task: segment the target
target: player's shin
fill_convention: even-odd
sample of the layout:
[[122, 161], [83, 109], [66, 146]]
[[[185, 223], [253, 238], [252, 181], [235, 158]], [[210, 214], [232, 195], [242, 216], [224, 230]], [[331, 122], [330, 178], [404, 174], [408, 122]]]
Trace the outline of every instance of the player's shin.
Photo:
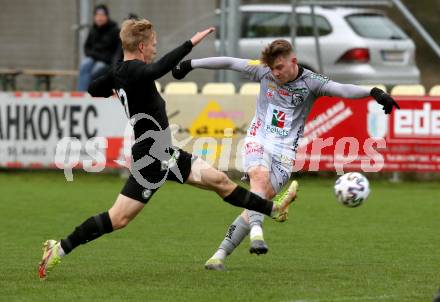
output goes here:
[[77, 226], [73, 232], [66, 238], [61, 240], [62, 251], [66, 254], [70, 253], [73, 249], [80, 245], [88, 242], [98, 238], [104, 234], [109, 233], [113, 231], [113, 227], [108, 212], [104, 212], [102, 213], [91, 217], [84, 221], [81, 225]]
[[272, 202], [260, 197], [256, 194], [249, 191], [239, 186], [237, 186], [229, 195], [224, 198], [224, 202], [225, 201], [235, 206], [245, 208], [249, 210], [257, 211], [258, 212], [272, 217], [277, 208]]
[[249, 222], [250, 226], [250, 237], [251, 241], [254, 240], [263, 240], [263, 233], [262, 226], [264, 219], [264, 215], [258, 212], [252, 211], [248, 211]]
[[226, 270], [224, 263], [226, 257], [231, 254], [234, 250], [244, 239], [249, 233], [249, 225], [240, 214], [229, 227], [225, 236], [218, 249], [214, 254], [205, 264], [205, 268], [209, 270], [213, 270], [222, 271]]
[[249, 233], [249, 226], [240, 214], [229, 227], [226, 234], [224, 239], [220, 245], [218, 250], [222, 250], [226, 252], [226, 254], [221, 255], [221, 253], [216, 253], [213, 257], [217, 256], [224, 259], [228, 255], [230, 255], [233, 251], [244, 239]]
[[[247, 212], [249, 220], [250, 230], [250, 237], [251, 241], [254, 240], [263, 240], [263, 233], [262, 226], [264, 219], [264, 215], [258, 212], [250, 210], [247, 211]], [[265, 198], [265, 195], [263, 193], [255, 192], [255, 194], [256, 194], [262, 198]]]
[[[250, 229], [250, 238], [251, 244], [249, 250], [251, 254], [258, 254], [256, 255], [265, 254], [268, 252], [268, 247], [264, 240], [263, 233], [262, 225], [264, 220], [264, 215], [258, 212], [252, 211], [247, 211], [249, 221]], [[265, 196], [261, 193], [255, 193], [264, 198]]]

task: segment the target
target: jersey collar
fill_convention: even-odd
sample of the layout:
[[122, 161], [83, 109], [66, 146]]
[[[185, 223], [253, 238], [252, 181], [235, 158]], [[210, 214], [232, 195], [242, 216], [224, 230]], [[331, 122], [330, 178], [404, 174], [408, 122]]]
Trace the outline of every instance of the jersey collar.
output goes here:
[[300, 65], [298, 65], [298, 73], [296, 77], [294, 77], [296, 78], [286, 83], [285, 85], [291, 83], [295, 81], [302, 76], [303, 72], [304, 72], [304, 68]]

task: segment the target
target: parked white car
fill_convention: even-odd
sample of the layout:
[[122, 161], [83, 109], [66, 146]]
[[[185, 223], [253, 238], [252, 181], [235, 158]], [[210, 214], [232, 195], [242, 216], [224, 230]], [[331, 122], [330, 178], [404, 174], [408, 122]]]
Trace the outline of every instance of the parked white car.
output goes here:
[[[415, 63], [415, 46], [413, 41], [394, 23], [382, 12], [378, 10], [358, 8], [336, 7], [315, 7], [315, 11], [324, 73], [332, 79], [343, 83], [366, 84], [383, 84], [387, 85], [404, 84], [414, 84], [420, 82], [420, 72]], [[240, 57], [247, 58], [259, 58], [262, 49], [273, 40], [280, 38], [290, 39], [290, 31], [291, 5], [274, 5], [241, 5], [242, 21], [242, 29], [239, 43]], [[311, 9], [307, 6], [298, 6], [297, 11], [298, 22], [297, 35], [294, 48], [300, 64], [314, 71], [319, 71], [313, 32]], [[217, 40], [217, 50], [220, 44]]]

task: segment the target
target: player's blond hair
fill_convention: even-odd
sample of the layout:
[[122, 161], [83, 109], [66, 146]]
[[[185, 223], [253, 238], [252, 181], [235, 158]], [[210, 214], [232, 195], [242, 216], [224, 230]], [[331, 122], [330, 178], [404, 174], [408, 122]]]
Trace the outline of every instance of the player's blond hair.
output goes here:
[[147, 42], [154, 38], [156, 34], [153, 28], [153, 24], [149, 21], [145, 19], [135, 20], [137, 19], [128, 19], [123, 22], [121, 28], [120, 37], [122, 44], [123, 51], [134, 52], [137, 50], [139, 43], [147, 41]]
[[278, 57], [283, 56], [283, 57], [289, 55], [293, 52], [293, 48], [291, 43], [289, 41], [282, 39], [278, 39], [270, 43], [263, 51], [260, 60], [265, 64], [270, 67], [273, 67], [273, 65]]

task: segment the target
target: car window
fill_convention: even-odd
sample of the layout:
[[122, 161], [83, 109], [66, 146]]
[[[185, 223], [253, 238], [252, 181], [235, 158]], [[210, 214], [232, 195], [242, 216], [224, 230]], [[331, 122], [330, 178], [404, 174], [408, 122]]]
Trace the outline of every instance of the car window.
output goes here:
[[[273, 12], [244, 12], [242, 16], [242, 38], [249, 38], [272, 37], [283, 37], [290, 36], [290, 28], [289, 19], [291, 15], [290, 13]], [[313, 36], [312, 16], [309, 14], [298, 14], [298, 23], [297, 36]], [[331, 31], [331, 27], [328, 21], [324, 17], [316, 15], [316, 18], [319, 35], [328, 35]]]
[[363, 37], [377, 39], [408, 39], [407, 35], [394, 23], [390, 19], [383, 15], [377, 14], [356, 14], [345, 17], [346, 19], [354, 31], [359, 35]]
[[246, 38], [269, 37], [278, 37], [287, 36], [290, 34], [290, 30], [288, 22], [288, 14], [280, 13], [269, 12], [247, 13], [247, 12], [242, 15], [242, 36]]
[[[313, 30], [313, 26], [312, 15], [310, 14], [298, 14], [298, 21], [299, 25], [297, 29], [297, 36], [300, 37], [310, 36], [314, 36]], [[330, 24], [325, 17], [320, 16], [316, 15], [316, 21], [319, 34], [319, 36], [323, 36], [331, 33], [332, 29]]]

